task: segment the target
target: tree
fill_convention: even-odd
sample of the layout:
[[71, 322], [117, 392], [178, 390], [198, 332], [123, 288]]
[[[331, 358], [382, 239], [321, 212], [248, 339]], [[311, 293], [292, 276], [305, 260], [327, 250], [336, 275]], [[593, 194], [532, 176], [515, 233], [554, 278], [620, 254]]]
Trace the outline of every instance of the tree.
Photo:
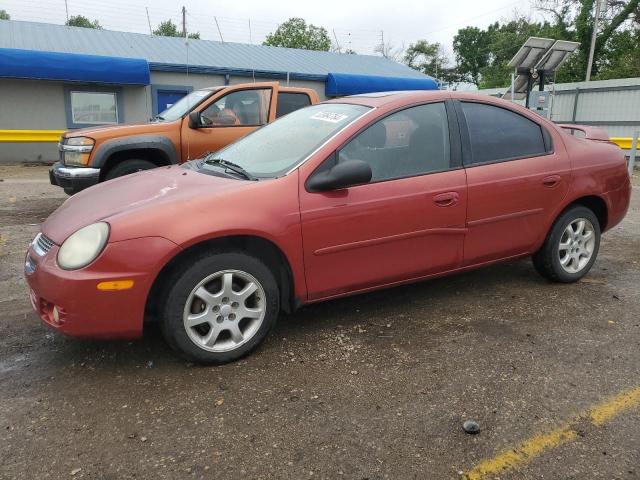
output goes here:
[[262, 45], [321, 51], [329, 51], [331, 47], [331, 42], [326, 28], [316, 26], [311, 24], [307, 25], [304, 19], [300, 18], [291, 18], [277, 27], [276, 30], [268, 35]]
[[10, 20], [10, 16], [6, 10], [0, 10], [0, 20]]
[[489, 65], [490, 57], [490, 47], [491, 37], [488, 31], [480, 29], [476, 27], [467, 27], [457, 31], [459, 32], [454, 36], [453, 47], [459, 72], [463, 81], [480, 86], [481, 70]]
[[402, 60], [404, 53], [404, 45], [397, 47], [391, 42], [388, 42], [379, 44], [374, 48], [374, 52], [379, 54], [383, 57], [396, 62], [400, 62]]
[[[158, 27], [153, 31], [153, 35], [159, 36], [174, 37], [184, 37], [184, 31], [178, 31], [177, 25], [173, 23], [171, 19], [169, 19], [160, 23]], [[189, 33], [187, 36], [192, 39], [200, 39], [200, 34], [198, 31], [193, 33]]]
[[66, 22], [65, 25], [70, 26], [86, 28], [97, 29], [102, 29], [97, 19], [91, 22], [88, 18], [80, 15], [70, 17]]
[[444, 83], [446, 83], [454, 87], [461, 82], [461, 77], [456, 67], [450, 66], [448, 57], [441, 53], [442, 49], [440, 43], [430, 43], [425, 40], [420, 40], [415, 43], [410, 45], [405, 52], [404, 59], [404, 63], [414, 69], [431, 76]]

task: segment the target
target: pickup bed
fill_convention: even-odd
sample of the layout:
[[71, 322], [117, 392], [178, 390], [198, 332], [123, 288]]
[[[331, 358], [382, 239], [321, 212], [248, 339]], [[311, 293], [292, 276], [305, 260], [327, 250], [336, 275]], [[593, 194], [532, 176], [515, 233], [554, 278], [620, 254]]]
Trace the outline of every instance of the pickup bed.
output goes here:
[[206, 153], [216, 151], [265, 124], [293, 111], [318, 102], [318, 96], [313, 89], [280, 86], [277, 82], [262, 82], [207, 88], [191, 92], [148, 123], [88, 128], [65, 132], [61, 138], [59, 146], [60, 160], [50, 169], [50, 181], [70, 195], [100, 182], [132, 173], [165, 165], [175, 164], [202, 157]]

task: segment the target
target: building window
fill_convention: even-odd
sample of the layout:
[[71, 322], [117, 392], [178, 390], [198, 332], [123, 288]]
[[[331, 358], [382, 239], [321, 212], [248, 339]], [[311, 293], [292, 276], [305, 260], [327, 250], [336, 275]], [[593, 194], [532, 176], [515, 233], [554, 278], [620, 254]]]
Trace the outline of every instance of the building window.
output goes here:
[[71, 128], [79, 128], [98, 125], [112, 125], [124, 122], [121, 95], [121, 88], [111, 88], [89, 87], [83, 88], [73, 87], [65, 88], [65, 99], [67, 118], [67, 125]]

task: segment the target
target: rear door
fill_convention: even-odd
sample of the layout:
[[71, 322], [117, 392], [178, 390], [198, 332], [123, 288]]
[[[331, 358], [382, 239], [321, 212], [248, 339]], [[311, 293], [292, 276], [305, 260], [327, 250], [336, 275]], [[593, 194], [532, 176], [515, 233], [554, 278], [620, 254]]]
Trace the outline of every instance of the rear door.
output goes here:
[[471, 265], [528, 253], [544, 232], [555, 209], [567, 193], [571, 172], [569, 159], [562, 145], [554, 145], [550, 134], [540, 122], [512, 110], [488, 103], [473, 101], [456, 102], [456, 108], [461, 126], [465, 167], [467, 174], [468, 191], [467, 232], [464, 249], [464, 265]]
[[261, 126], [273, 121], [275, 116], [278, 92], [278, 83], [257, 83], [250, 86], [231, 87], [214, 96], [211, 100], [200, 105], [196, 110], [200, 112], [204, 126], [196, 129], [189, 127], [188, 116], [182, 120], [182, 160], [186, 161], [202, 157], [206, 152], [214, 152], [250, 133]]
[[461, 264], [467, 202], [464, 170], [461, 165], [455, 112], [448, 118], [444, 101], [406, 108], [385, 117], [363, 130], [320, 165], [316, 172], [329, 168], [337, 162], [354, 159], [365, 161], [372, 167], [373, 177], [370, 183], [330, 192], [308, 192], [305, 186], [306, 178], [301, 176], [300, 198], [305, 267], [309, 299], [313, 300], [406, 280], [456, 268]]

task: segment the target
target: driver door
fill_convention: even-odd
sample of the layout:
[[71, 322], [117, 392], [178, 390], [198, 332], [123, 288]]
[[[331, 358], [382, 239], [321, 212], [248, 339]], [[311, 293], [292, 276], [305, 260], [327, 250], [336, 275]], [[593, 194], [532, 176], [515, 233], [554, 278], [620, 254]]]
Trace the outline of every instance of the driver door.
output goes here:
[[315, 300], [408, 280], [456, 268], [462, 264], [466, 214], [466, 177], [461, 165], [459, 142], [449, 140], [457, 136], [457, 125], [448, 114], [444, 101], [407, 108], [387, 116], [365, 129], [324, 162], [312, 175], [342, 161], [363, 160], [370, 165], [373, 176], [369, 183], [333, 191], [309, 192], [305, 187], [305, 179], [301, 179], [300, 192], [301, 219], [306, 277], [309, 300]]
[[274, 120], [275, 116], [278, 90], [277, 83], [257, 83], [247, 87], [230, 87], [196, 109], [200, 114], [202, 125], [198, 128], [190, 128], [188, 115], [183, 119], [181, 128], [182, 148], [182, 161], [186, 161], [199, 158], [208, 152], [215, 152], [253, 131], [261, 126]]

